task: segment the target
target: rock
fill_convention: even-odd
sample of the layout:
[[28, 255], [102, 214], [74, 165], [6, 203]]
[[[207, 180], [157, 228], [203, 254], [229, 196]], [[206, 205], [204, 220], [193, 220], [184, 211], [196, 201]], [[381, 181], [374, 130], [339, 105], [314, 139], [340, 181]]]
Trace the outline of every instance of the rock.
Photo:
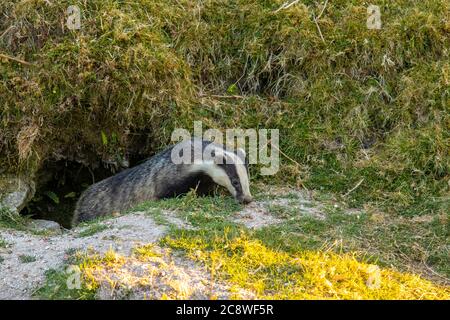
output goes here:
[[5, 207], [16, 213], [20, 212], [32, 198], [35, 192], [35, 186], [34, 182], [28, 179], [22, 177], [11, 175], [0, 175], [0, 207]]
[[36, 220], [32, 220], [29, 225], [29, 228], [34, 231], [40, 232], [44, 232], [54, 234], [60, 234], [62, 233], [62, 229], [60, 225], [57, 222], [53, 221], [37, 219]]

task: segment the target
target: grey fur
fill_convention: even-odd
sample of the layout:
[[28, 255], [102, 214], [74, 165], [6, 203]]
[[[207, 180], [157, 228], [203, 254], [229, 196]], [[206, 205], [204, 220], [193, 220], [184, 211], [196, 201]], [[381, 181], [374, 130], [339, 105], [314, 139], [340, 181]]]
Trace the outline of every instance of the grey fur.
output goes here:
[[[113, 176], [94, 184], [82, 193], [76, 205], [72, 225], [116, 212], [121, 212], [145, 201], [171, 197], [188, 192], [191, 188], [196, 188], [198, 194], [209, 194], [216, 185], [212, 179], [203, 172], [192, 173], [190, 164], [174, 164], [171, 159], [172, 150], [176, 145], [170, 147], [139, 165], [121, 172]], [[195, 138], [181, 143], [188, 143], [192, 145], [192, 141], [201, 141], [202, 150], [212, 142]], [[230, 178], [236, 170], [230, 165], [220, 165]], [[241, 190], [234, 196], [241, 202], [251, 202], [251, 197], [244, 198]], [[223, 148], [221, 145], [213, 144], [218, 147]]]

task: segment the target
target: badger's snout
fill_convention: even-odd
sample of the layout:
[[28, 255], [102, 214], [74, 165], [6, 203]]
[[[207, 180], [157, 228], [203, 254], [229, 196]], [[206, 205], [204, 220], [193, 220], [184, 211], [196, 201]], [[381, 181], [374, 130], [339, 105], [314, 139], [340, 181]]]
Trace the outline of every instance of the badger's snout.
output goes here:
[[244, 204], [248, 204], [252, 202], [253, 200], [252, 196], [240, 196], [242, 197], [238, 197], [238, 199], [236, 199], [240, 202], [238, 203]]

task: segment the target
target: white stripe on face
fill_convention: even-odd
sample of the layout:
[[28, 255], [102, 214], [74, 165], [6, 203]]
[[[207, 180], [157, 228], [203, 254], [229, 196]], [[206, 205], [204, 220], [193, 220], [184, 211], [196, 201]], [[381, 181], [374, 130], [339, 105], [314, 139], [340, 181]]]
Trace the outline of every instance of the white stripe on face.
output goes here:
[[[233, 152], [228, 151], [222, 148], [214, 147], [215, 159], [216, 160], [222, 161], [223, 164], [231, 164], [235, 165], [236, 170], [241, 186], [243, 199], [252, 199], [249, 186], [249, 181], [248, 172], [243, 159]], [[237, 196], [237, 191], [233, 185], [230, 178], [224, 169], [217, 165], [217, 163], [213, 160], [203, 159], [197, 163], [194, 163], [191, 167], [191, 172], [196, 172], [201, 171], [207, 174], [212, 178], [214, 182], [224, 187], [236, 198]]]
[[240, 181], [243, 194], [243, 196], [247, 198], [251, 198], [251, 195], [249, 187], [249, 179], [247, 169], [245, 165], [245, 161], [239, 157], [239, 156], [232, 152], [224, 150], [218, 150], [218, 152], [222, 151], [226, 157], [226, 162], [230, 157], [231, 161], [231, 164], [234, 164]]
[[212, 161], [204, 161], [203, 163], [197, 164], [192, 165], [191, 172], [197, 172], [201, 171], [205, 173], [212, 178], [214, 182], [224, 187], [235, 197], [237, 193], [234, 187], [233, 187], [230, 179], [224, 170], [218, 166]]

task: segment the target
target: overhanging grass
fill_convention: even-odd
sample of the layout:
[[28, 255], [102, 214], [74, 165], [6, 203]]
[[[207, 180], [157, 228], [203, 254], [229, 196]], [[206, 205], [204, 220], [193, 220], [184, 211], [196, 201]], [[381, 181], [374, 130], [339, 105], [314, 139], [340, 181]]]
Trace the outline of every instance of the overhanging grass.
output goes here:
[[[5, 17], [0, 23], [0, 52], [33, 63], [36, 68], [2, 58], [0, 72], [0, 98], [2, 102], [0, 129], [0, 165], [9, 171], [25, 171], [33, 173], [54, 158], [79, 162], [91, 167], [117, 165], [129, 154], [135, 160], [152, 154], [168, 143], [171, 130], [176, 127], [192, 128], [192, 120], [203, 120], [206, 127], [277, 128], [281, 130], [281, 149], [301, 166], [284, 159], [278, 176], [263, 181], [297, 184], [345, 194], [364, 177], [364, 182], [347, 197], [352, 205], [359, 206], [369, 201], [401, 214], [415, 215], [448, 212], [449, 146], [449, 81], [450, 77], [448, 1], [378, 1], [383, 25], [381, 30], [366, 29], [367, 5], [364, 1], [330, 1], [318, 22], [323, 41], [312, 18], [322, 10], [321, 4], [305, 1], [274, 14], [283, 2], [278, 0], [257, 1], [241, 0], [231, 2], [223, 0], [195, 1], [183, 0], [122, 2], [117, 0], [73, 1], [14, 1], [0, 3], [0, 14]], [[78, 5], [82, 13], [82, 29], [70, 32], [64, 25], [68, 5]], [[232, 94], [234, 98], [218, 98]], [[254, 177], [262, 180], [254, 169]]]
[[21, 230], [25, 230], [29, 221], [30, 220], [26, 217], [18, 215], [10, 210], [9, 208], [4, 207], [0, 207], [0, 227], [7, 228], [11, 228]]

